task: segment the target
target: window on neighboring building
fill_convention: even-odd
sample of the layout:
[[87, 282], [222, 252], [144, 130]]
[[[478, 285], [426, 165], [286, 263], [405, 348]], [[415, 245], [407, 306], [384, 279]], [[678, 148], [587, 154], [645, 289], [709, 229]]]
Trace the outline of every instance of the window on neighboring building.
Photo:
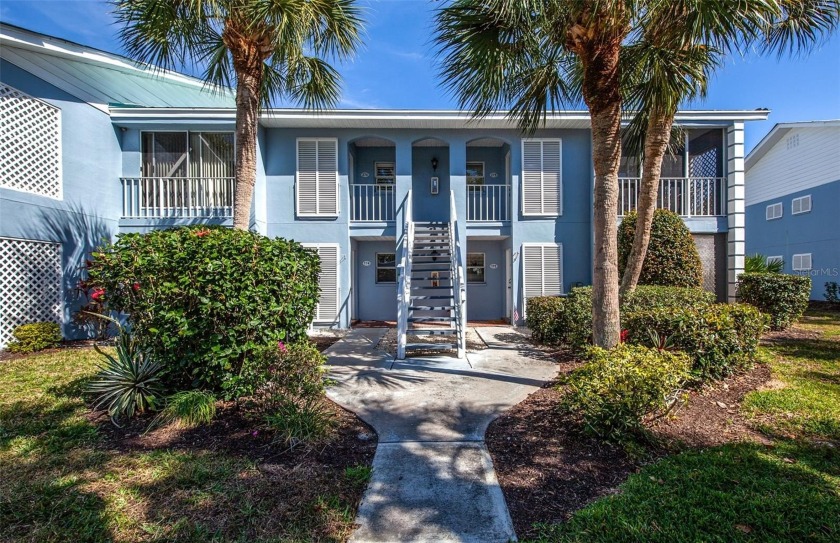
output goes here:
[[396, 283], [396, 264], [395, 253], [376, 253], [376, 283]]
[[801, 197], [795, 198], [792, 201], [792, 215], [807, 213], [811, 211], [812, 204], [811, 195], [806, 195]]
[[235, 176], [234, 167], [234, 134], [230, 132], [142, 132], [142, 160], [141, 171], [143, 177], [158, 177], [231, 178]]
[[782, 256], [768, 256], [766, 259], [766, 264], [769, 265], [775, 262], [778, 262], [783, 263], [783, 259], [784, 260]]
[[393, 185], [395, 182], [395, 164], [392, 162], [375, 162], [375, 183], [378, 185]]
[[467, 253], [467, 268], [466, 275], [468, 283], [485, 283], [485, 253]]
[[485, 170], [483, 162], [467, 162], [466, 169], [466, 177], [467, 185], [484, 185], [485, 181]]
[[782, 203], [777, 203], [766, 206], [766, 220], [772, 220], [781, 218], [783, 215], [783, 207]]
[[792, 260], [792, 267], [793, 271], [808, 271], [812, 269], [812, 257], [811, 253], [804, 253], [802, 254], [794, 254]]

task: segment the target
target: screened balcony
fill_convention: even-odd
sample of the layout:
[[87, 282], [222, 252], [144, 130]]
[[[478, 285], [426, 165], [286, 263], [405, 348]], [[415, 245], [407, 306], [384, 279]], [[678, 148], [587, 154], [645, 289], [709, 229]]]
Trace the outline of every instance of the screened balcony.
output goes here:
[[[666, 209], [685, 217], [710, 217], [726, 215], [726, 179], [724, 173], [723, 130], [717, 128], [684, 130], [672, 143], [672, 150], [664, 156], [656, 204], [658, 208]], [[619, 175], [619, 194], [618, 215], [623, 216], [637, 209], [641, 184], [641, 162], [637, 157], [623, 155]]]
[[143, 132], [141, 136], [142, 153], [141, 176], [121, 178], [123, 201], [123, 218], [133, 219], [196, 218], [229, 218], [233, 216], [235, 186], [234, 177], [234, 134], [230, 132], [183, 132]]

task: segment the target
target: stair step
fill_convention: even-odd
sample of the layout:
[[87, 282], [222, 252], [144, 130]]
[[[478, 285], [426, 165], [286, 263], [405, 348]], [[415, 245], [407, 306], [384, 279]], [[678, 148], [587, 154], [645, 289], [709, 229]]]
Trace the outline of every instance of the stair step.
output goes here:
[[426, 316], [421, 317], [408, 317], [408, 322], [420, 322], [418, 323], [427, 322], [451, 322], [455, 321], [455, 317], [450, 316], [446, 317], [434, 316], [436, 317]]
[[[423, 273], [435, 271], [443, 271], [447, 272], [451, 271], [449, 266], [442, 266], [438, 265], [437, 267], [425, 267], [421, 269], [417, 269], [413, 267], [414, 271]], [[415, 263], [415, 265], [424, 265], [419, 263]], [[427, 266], [432, 264], [426, 263]]]
[[454, 296], [450, 295], [411, 295], [411, 300], [452, 300]]
[[457, 330], [453, 328], [417, 328], [413, 329], [409, 329], [407, 332], [408, 335], [421, 336], [434, 336], [453, 335], [457, 333]]
[[413, 281], [452, 281], [452, 278], [447, 276], [443, 277], [420, 277], [412, 276], [411, 279]]
[[416, 306], [409, 306], [409, 311], [448, 311], [454, 309], [454, 305], [420, 305]]
[[450, 290], [453, 288], [450, 286], [415, 286], [411, 287], [411, 291], [418, 290]]
[[445, 343], [409, 343], [404, 347], [408, 350], [421, 350], [440, 351], [444, 351], [455, 350], [455, 346], [453, 344]]

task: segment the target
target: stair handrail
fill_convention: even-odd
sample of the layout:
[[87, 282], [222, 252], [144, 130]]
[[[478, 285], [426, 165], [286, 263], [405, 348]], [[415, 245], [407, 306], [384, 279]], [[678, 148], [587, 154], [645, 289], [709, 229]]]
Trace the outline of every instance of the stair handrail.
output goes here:
[[455, 315], [456, 345], [458, 358], [464, 358], [466, 345], [465, 334], [465, 321], [466, 317], [464, 309], [466, 301], [466, 288], [462, 263], [460, 238], [457, 227], [457, 218], [455, 192], [450, 190], [450, 207], [449, 238], [451, 259], [450, 266], [450, 275], [452, 279]]
[[404, 360], [408, 326], [408, 317], [411, 294], [411, 280], [412, 258], [414, 238], [414, 225], [412, 213], [412, 190], [409, 188], [404, 205], [404, 217], [403, 242], [398, 269], [399, 278], [398, 283], [398, 330], [397, 359]]

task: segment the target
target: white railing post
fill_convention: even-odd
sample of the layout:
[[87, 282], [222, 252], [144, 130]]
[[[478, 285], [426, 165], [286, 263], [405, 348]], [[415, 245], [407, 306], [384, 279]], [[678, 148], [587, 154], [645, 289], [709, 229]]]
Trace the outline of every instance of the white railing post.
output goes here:
[[156, 219], [172, 217], [181, 218], [202, 218], [219, 217], [232, 218], [235, 193], [235, 180], [231, 178], [204, 178], [182, 177], [174, 178], [154, 177], [120, 178], [123, 192], [123, 218], [143, 218]]
[[450, 237], [450, 253], [451, 257], [450, 272], [454, 299], [455, 319], [457, 358], [464, 358], [466, 345], [465, 338], [465, 322], [466, 318], [464, 307], [466, 300], [466, 286], [464, 282], [463, 267], [461, 261], [461, 251], [458, 230], [456, 204], [454, 191], [450, 190], [450, 221], [449, 225]]
[[510, 185], [467, 185], [467, 212], [466, 221], [471, 222], [506, 222], [510, 220]]
[[399, 275], [398, 288], [398, 330], [397, 359], [401, 360], [405, 359], [406, 339], [408, 327], [408, 315], [411, 292], [411, 275], [414, 229], [412, 213], [412, 191], [408, 190], [404, 206], [404, 218], [403, 243], [398, 270]]

